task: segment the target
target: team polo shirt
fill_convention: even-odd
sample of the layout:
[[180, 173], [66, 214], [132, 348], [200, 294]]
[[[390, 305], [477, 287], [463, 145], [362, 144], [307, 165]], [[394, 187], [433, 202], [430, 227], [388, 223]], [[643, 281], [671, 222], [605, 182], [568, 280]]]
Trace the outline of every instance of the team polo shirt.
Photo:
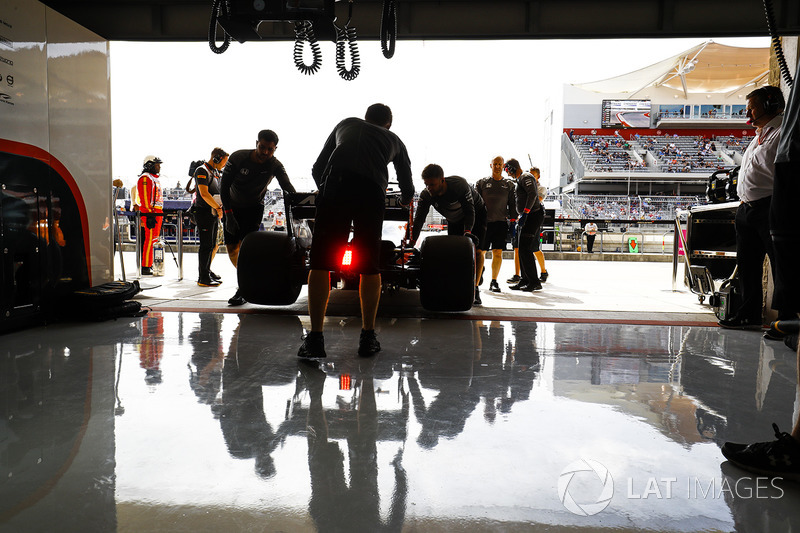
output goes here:
[[227, 209], [242, 207], [253, 207], [264, 203], [264, 199], [271, 181], [276, 177], [282, 190], [289, 192], [296, 192], [281, 162], [273, 157], [262, 163], [255, 162], [249, 157], [253, 150], [246, 149], [237, 151], [231, 154], [222, 176], [220, 190], [223, 206]]
[[515, 186], [513, 181], [505, 179], [496, 180], [491, 177], [487, 177], [479, 180], [474, 187], [483, 200], [486, 206], [488, 223], [501, 221], [505, 222], [508, 219], [516, 218], [517, 214], [515, 206]]
[[433, 196], [426, 188], [420, 193], [414, 220], [412, 237], [414, 241], [418, 238], [431, 205], [450, 223], [463, 223], [464, 231], [472, 231], [477, 213], [485, 208], [484, 202], [464, 178], [457, 176], [445, 177], [447, 189], [443, 195]]
[[[204, 163], [195, 170], [194, 176], [197, 186], [205, 185], [212, 196], [220, 193], [219, 175], [217, 171], [206, 163]], [[211, 207], [199, 193], [199, 188], [196, 193], [195, 202], [198, 207]]]

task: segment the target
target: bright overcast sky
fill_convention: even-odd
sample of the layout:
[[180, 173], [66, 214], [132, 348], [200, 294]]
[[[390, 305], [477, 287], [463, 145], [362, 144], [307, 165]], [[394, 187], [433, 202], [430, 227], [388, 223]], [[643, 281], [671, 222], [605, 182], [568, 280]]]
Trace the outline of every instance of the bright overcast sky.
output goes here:
[[[393, 129], [407, 145], [416, 182], [424, 165], [438, 162], [447, 175], [460, 175], [472, 182], [489, 174], [489, 161], [496, 155], [517, 158], [526, 166], [529, 153], [535, 165], [542, 166], [546, 184], [553, 185], [559, 168], [550, 168], [544, 153], [543, 134], [547, 100], [560, 105], [562, 84], [599, 80], [647, 66], [705, 41], [705, 39], [498, 41], [398, 41], [394, 58], [384, 59], [377, 41], [360, 42], [361, 74], [352, 82], [342, 80], [335, 71], [333, 43], [322, 43], [323, 65], [317, 75], [307, 76], [297, 71], [292, 60], [292, 43], [233, 43], [225, 54], [213, 54], [206, 43], [111, 43], [111, 84], [113, 175], [133, 185], [145, 155], [154, 154], [162, 158], [162, 186], [185, 185], [190, 160], [209, 157], [212, 147], [219, 146], [229, 152], [254, 146], [260, 129], [274, 129], [280, 137], [277, 154], [298, 189], [311, 188], [310, 169], [330, 131], [343, 117], [362, 116], [368, 105], [379, 101], [393, 108]], [[741, 39], [714, 39], [718, 43], [736, 46], [768, 47], [768, 37]]]

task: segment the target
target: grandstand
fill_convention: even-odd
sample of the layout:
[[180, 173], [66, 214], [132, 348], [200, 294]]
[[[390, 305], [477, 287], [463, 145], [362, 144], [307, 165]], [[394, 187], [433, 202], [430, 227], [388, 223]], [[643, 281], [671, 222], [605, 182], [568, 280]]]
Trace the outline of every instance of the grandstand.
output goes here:
[[[564, 86], [560, 148], [560, 172], [557, 186], [550, 188], [554, 193], [574, 198], [560, 203], [574, 205], [582, 217], [595, 217], [622, 212], [627, 219], [660, 216], [675, 210], [654, 210], [643, 207], [641, 198], [668, 197], [682, 198], [674, 204], [682, 204], [693, 199], [703, 202], [708, 176], [718, 169], [730, 169], [740, 164], [742, 153], [753, 137], [753, 129], [746, 124], [745, 107], [746, 95], [765, 83], [769, 68], [769, 49], [729, 47], [707, 41], [675, 56], [631, 73], [606, 80]], [[608, 200], [597, 200], [604, 195]], [[621, 200], [630, 197], [631, 202]]]

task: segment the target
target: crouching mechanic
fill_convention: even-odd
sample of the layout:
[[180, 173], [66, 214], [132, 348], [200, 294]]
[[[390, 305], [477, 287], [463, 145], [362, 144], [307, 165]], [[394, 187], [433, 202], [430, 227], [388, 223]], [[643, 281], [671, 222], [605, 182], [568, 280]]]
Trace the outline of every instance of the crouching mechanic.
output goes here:
[[330, 289], [330, 270], [337, 270], [347, 243], [352, 223], [353, 235], [353, 256], [352, 271], [360, 273], [359, 293], [362, 317], [362, 325], [358, 353], [362, 357], [372, 356], [382, 349], [374, 331], [381, 290], [379, 261], [388, 174], [387, 165], [393, 163], [401, 191], [401, 204], [410, 205], [414, 192], [410, 162], [405, 146], [397, 135], [389, 131], [392, 123], [391, 108], [382, 104], [373, 104], [367, 110], [364, 120], [354, 117], [345, 119], [334, 128], [312, 168], [312, 175], [319, 188], [316, 203], [315, 229], [310, 252], [310, 270], [308, 278], [308, 307], [312, 329], [304, 338], [297, 356], [305, 358], [325, 358], [323, 327]]
[[[277, 178], [279, 184], [284, 192], [296, 192], [281, 162], [274, 157], [279, 139], [273, 130], [263, 130], [258, 133], [256, 148], [239, 150], [230, 155], [221, 178], [220, 192], [224, 213], [223, 223], [224, 229], [224, 240], [230, 260], [234, 266], [238, 268], [238, 257], [241, 243], [248, 233], [258, 231], [263, 218], [265, 196], [273, 178]], [[237, 289], [236, 294], [227, 301], [230, 306], [244, 305], [245, 301]]]
[[[412, 234], [412, 243], [416, 243], [428, 214], [431, 205], [443, 216], [448, 220], [448, 235], [464, 235], [470, 237], [475, 244], [477, 265], [477, 256], [484, 253], [479, 246], [485, 238], [487, 214], [485, 203], [481, 197], [469, 184], [464, 178], [457, 176], [445, 177], [442, 168], [436, 164], [430, 164], [423, 169], [422, 178], [426, 188], [420, 194], [414, 219]], [[479, 284], [480, 271], [476, 268], [475, 285], [475, 304], [480, 306], [481, 302]]]
[[517, 159], [509, 159], [505, 166], [505, 170], [511, 179], [516, 179], [516, 206], [519, 217], [517, 224], [517, 233], [519, 256], [521, 271], [521, 280], [509, 289], [530, 292], [543, 289], [538, 274], [534, 253], [539, 250], [539, 230], [543, 222], [544, 210], [538, 194], [538, 184], [535, 177], [527, 172], [523, 173]]

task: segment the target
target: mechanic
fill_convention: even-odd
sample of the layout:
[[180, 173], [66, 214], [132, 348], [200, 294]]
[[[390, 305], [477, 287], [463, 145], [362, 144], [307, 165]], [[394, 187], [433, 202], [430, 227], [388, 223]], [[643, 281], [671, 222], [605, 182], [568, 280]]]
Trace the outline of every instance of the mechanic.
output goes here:
[[538, 274], [534, 252], [539, 250], [539, 230], [543, 222], [544, 210], [538, 195], [538, 184], [534, 176], [530, 173], [522, 171], [519, 162], [512, 158], [507, 161], [504, 168], [509, 177], [516, 180], [516, 206], [519, 216], [517, 227], [518, 251], [521, 271], [520, 281], [509, 289], [530, 292], [543, 289]]
[[162, 162], [157, 156], [149, 155], [144, 158], [142, 172], [138, 179], [136, 189], [136, 204], [141, 215], [142, 226], [139, 233], [142, 237], [141, 254], [141, 275], [152, 275], [152, 268], [154, 260], [154, 245], [159, 238], [163, 220], [163, 195], [159, 180], [159, 176]]
[[375, 320], [381, 292], [381, 279], [379, 261], [385, 203], [385, 192], [388, 185], [388, 163], [393, 163], [401, 191], [401, 203], [407, 207], [413, 199], [414, 191], [410, 161], [405, 146], [398, 136], [389, 131], [392, 124], [392, 112], [388, 106], [378, 103], [368, 107], [364, 120], [353, 117], [341, 121], [332, 131], [312, 168], [312, 175], [319, 188], [316, 203], [316, 214], [310, 254], [310, 270], [308, 278], [308, 307], [312, 328], [304, 338], [297, 356], [305, 358], [325, 358], [323, 326], [330, 290], [330, 271], [338, 269], [352, 226], [353, 232], [353, 256], [352, 270], [360, 274], [359, 293], [362, 317], [362, 327], [357, 354], [363, 357], [371, 356], [382, 350], [375, 332]]
[[[420, 194], [414, 218], [412, 234], [412, 244], [415, 244], [418, 239], [431, 205], [448, 221], [448, 235], [465, 235], [472, 239], [476, 250], [476, 266], [478, 256], [484, 253], [479, 247], [484, 238], [486, 231], [487, 210], [481, 195], [476, 192], [463, 177], [455, 176], [445, 177], [442, 167], [436, 164], [429, 164], [422, 170], [422, 178], [426, 188]], [[474, 304], [478, 305], [482, 304], [479, 289], [480, 271], [476, 267]]]
[[[497, 279], [502, 265], [502, 253], [505, 248], [509, 229], [509, 221], [517, 218], [515, 203], [515, 186], [513, 181], [503, 178], [504, 158], [498, 155], [490, 162], [491, 176], [479, 180], [474, 187], [484, 202], [487, 210], [487, 224], [485, 237], [480, 247], [481, 251], [492, 249], [491, 280], [489, 290], [493, 292], [501, 292]], [[484, 262], [484, 254], [480, 253], [476, 266], [476, 270], [482, 273]]]
[[[769, 256], [773, 275], [775, 262], [769, 224], [769, 216], [775, 170], [775, 159], [780, 136], [785, 101], [779, 88], [765, 85], [747, 95], [746, 115], [750, 124], [756, 127], [756, 135], [744, 152], [738, 178], [737, 193], [741, 201], [735, 215], [736, 245], [738, 278], [742, 299], [739, 307], [732, 315], [717, 322], [721, 327], [731, 329], [762, 329], [762, 307], [763, 293], [762, 284], [764, 256]], [[785, 318], [782, 314], [779, 309], [779, 318]]]
[[[541, 272], [539, 280], [542, 283], [546, 282], [549, 276], [548, 272], [546, 268], [544, 253], [540, 248], [540, 239], [537, 238], [534, 254]], [[532, 167], [529, 171], [534, 177], [536, 179], [537, 187], [537, 193], [540, 202], [544, 207], [544, 201], [547, 194], [547, 187], [541, 184], [540, 171], [538, 167]], [[541, 223], [534, 233], [538, 236], [541, 236], [544, 219], [543, 215]]]
[[[224, 214], [223, 222], [224, 230], [224, 240], [229, 257], [234, 266], [238, 268], [238, 257], [241, 243], [247, 234], [258, 231], [263, 218], [264, 201], [269, 185], [273, 178], [277, 178], [283, 192], [296, 192], [281, 162], [274, 157], [279, 139], [277, 134], [271, 130], [263, 130], [258, 133], [256, 148], [239, 150], [230, 155], [222, 175], [220, 191]], [[227, 301], [230, 306], [244, 305], [245, 301], [237, 288], [236, 294]]]
[[221, 278], [211, 271], [211, 263], [217, 251], [217, 237], [219, 221], [223, 216], [223, 208], [221, 203], [219, 177], [220, 170], [224, 168], [228, 160], [229, 154], [222, 149], [218, 147], [212, 150], [210, 159], [196, 168], [193, 176], [196, 183], [196, 193], [194, 201], [195, 209], [195, 215], [200, 243], [198, 254], [198, 285], [205, 287], [215, 287], [222, 283]]

